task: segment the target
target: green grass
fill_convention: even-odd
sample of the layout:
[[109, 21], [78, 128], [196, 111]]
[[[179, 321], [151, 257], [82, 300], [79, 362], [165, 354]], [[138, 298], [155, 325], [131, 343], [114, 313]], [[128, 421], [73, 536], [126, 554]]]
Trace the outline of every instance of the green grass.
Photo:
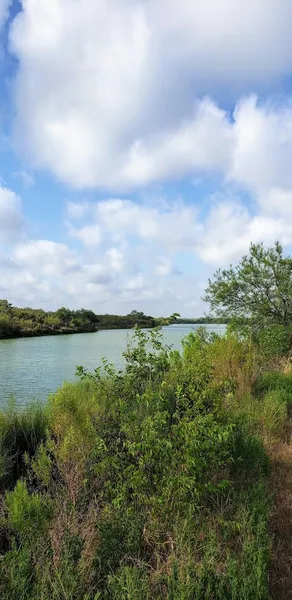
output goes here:
[[253, 391], [255, 395], [260, 396], [264, 395], [267, 392], [275, 390], [279, 390], [285, 397], [285, 400], [292, 404], [292, 374], [284, 374], [278, 371], [270, 371], [272, 372], [267, 372], [260, 376], [256, 381], [254, 385]]
[[48, 423], [46, 408], [38, 403], [32, 403], [21, 411], [14, 402], [11, 402], [1, 411], [0, 416], [0, 487], [11, 485], [26, 472], [25, 456], [31, 458], [35, 453], [41, 441], [45, 439], [47, 423]]

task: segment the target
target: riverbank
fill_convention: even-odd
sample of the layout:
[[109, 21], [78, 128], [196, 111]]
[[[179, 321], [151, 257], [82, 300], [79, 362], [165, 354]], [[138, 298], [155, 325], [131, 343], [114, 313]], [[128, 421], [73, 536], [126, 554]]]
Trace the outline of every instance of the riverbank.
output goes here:
[[4, 336], [0, 337], [0, 340], [7, 340], [27, 338], [42, 337], [46, 337], [68, 335], [80, 334], [91, 333], [95, 333], [100, 330], [94, 328], [90, 330], [78, 329], [64, 329], [58, 330], [28, 331], [20, 331], [14, 334], [7, 334], [4, 338]]
[[266, 600], [272, 594], [277, 567], [272, 560], [272, 529], [274, 516], [273, 451], [286, 441], [292, 390], [292, 374], [283, 372], [280, 359], [271, 366], [253, 345], [232, 335], [220, 337], [191, 333], [185, 340], [182, 353], [169, 351], [159, 332], [151, 332], [152, 344], [147, 331], [137, 331], [125, 355], [126, 367], [123, 373], [105, 364], [105, 372], [80, 370], [81, 380], [76, 384], [66, 384], [43, 406], [32, 406], [20, 412], [10, 407], [0, 414], [1, 465], [0, 594], [3, 599], [33, 600], [37, 598], [103, 600], [148, 600], [208, 598], [242, 600]]
[[[25, 338], [44, 337], [58, 336], [79, 334], [96, 333], [100, 331], [126, 330], [131, 329], [135, 329], [136, 325], [130, 326], [120, 325], [119, 327], [111, 326], [105, 326], [97, 328], [87, 329], [68, 329], [64, 328], [60, 330], [55, 330], [31, 331], [23, 331], [18, 333], [14, 335], [7, 335], [4, 337], [0, 337], [0, 340], [19, 339]], [[143, 329], [152, 329], [157, 325], [152, 325], [154, 326], [143, 327]]]
[[14, 307], [6, 300], [0, 300], [0, 339], [12, 339], [26, 337], [34, 337], [80, 333], [91, 333], [103, 329], [125, 329], [137, 326], [145, 328], [153, 328], [158, 324], [157, 320], [150, 316], [144, 315], [144, 312], [133, 311], [127, 315], [112, 315], [108, 314], [100, 315], [95, 314], [92, 310], [81, 309], [77, 310], [73, 310], [63, 307], [55, 311], [45, 311], [41, 309], [23, 308]]

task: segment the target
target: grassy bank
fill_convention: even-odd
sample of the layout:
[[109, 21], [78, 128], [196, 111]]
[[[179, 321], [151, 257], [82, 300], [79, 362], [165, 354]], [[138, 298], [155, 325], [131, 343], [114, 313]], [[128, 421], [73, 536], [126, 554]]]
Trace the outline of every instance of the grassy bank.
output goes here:
[[0, 545], [0, 595], [2, 599], [37, 600], [191, 600], [195, 599], [238, 600], [265, 600], [275, 593], [270, 569], [278, 570], [274, 560], [271, 521], [274, 509], [272, 484], [273, 450], [286, 441], [292, 390], [292, 375], [284, 372], [280, 361], [267, 373], [264, 359], [253, 345], [232, 335], [223, 337], [192, 334], [186, 338], [181, 354], [164, 346], [159, 332], [138, 330], [133, 345], [126, 351], [126, 371], [122, 373], [107, 364], [105, 374], [98, 369], [90, 374], [79, 368], [80, 380], [78, 384], [66, 384], [42, 407], [33, 405], [21, 413], [11, 407], [0, 414], [0, 486], [1, 490]]

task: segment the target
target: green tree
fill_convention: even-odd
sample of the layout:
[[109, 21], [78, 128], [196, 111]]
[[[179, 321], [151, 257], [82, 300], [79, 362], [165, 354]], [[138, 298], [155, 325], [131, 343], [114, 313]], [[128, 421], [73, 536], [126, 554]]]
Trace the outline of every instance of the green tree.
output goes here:
[[62, 307], [55, 312], [56, 317], [58, 318], [61, 325], [67, 327], [69, 327], [72, 319], [72, 311], [69, 309], [65, 307]]
[[208, 285], [203, 300], [210, 303], [211, 310], [216, 312], [218, 316], [235, 318], [248, 321], [259, 329], [271, 325], [278, 325], [289, 327], [292, 323], [292, 258], [283, 256], [283, 249], [278, 241], [274, 246], [266, 249], [262, 244], [251, 244], [249, 254], [243, 257], [237, 266], [224, 270], [219, 269], [215, 274], [213, 280], [209, 279]]
[[173, 324], [177, 322], [177, 320], [180, 316], [180, 314], [176, 312], [172, 314], [169, 318], [170, 324]]
[[0, 313], [3, 314], [11, 314], [12, 308], [12, 304], [10, 304], [7, 300], [3, 299], [0, 299]]

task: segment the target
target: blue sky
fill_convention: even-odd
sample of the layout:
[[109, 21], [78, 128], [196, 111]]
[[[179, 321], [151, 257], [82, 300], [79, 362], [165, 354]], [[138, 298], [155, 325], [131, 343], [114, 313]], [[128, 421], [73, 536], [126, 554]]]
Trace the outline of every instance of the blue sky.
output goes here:
[[0, 1], [0, 296], [18, 305], [30, 305], [53, 309], [61, 305], [91, 308], [97, 312], [125, 313], [136, 308], [158, 316], [176, 311], [187, 316], [200, 316], [206, 309], [200, 299], [208, 279], [217, 268], [237, 261], [247, 250], [251, 241], [271, 244], [278, 238], [289, 253], [292, 245], [292, 39], [291, 35], [292, 7], [290, 0], [184, 0], [54, 0]]

